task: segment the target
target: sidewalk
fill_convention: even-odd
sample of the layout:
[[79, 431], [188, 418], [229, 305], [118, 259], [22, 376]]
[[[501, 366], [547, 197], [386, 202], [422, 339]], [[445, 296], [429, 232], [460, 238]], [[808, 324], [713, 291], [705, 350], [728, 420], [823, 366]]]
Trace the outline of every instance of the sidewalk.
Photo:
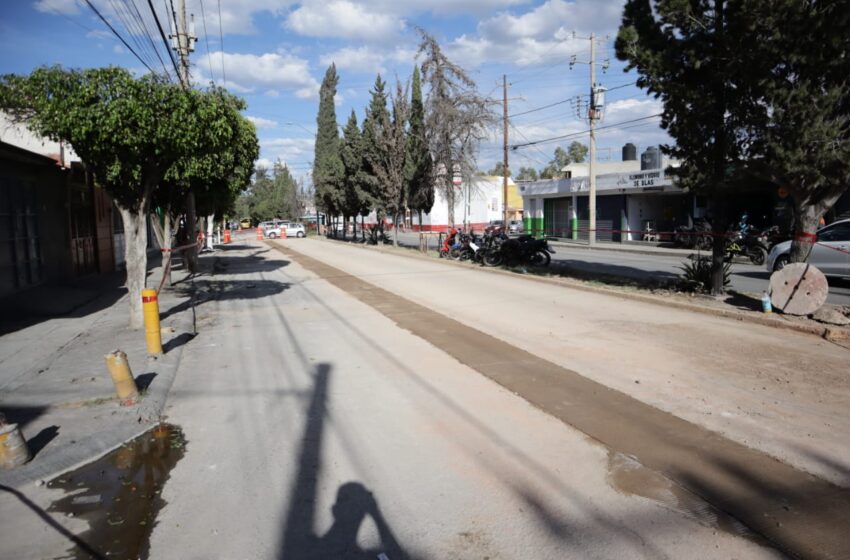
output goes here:
[[[192, 306], [180, 305], [189, 299], [186, 292], [192, 287], [182, 270], [172, 272], [177, 289], [164, 290], [158, 295], [163, 328], [172, 327], [175, 332], [163, 334], [164, 355], [158, 358], [147, 356], [143, 330], [131, 331], [128, 326], [128, 296], [117, 275], [89, 279], [88, 283], [64, 286], [44, 286], [25, 293], [18, 303], [5, 302], [4, 310], [15, 307], [16, 319], [0, 325], [0, 409], [10, 423], [19, 424], [33, 456], [30, 462], [14, 470], [0, 472], [0, 484], [16, 487], [28, 482], [44, 480], [96, 457], [150, 428], [151, 423], [158, 421], [180, 360], [184, 344], [194, 336]], [[136, 406], [120, 407], [103, 356], [116, 348], [125, 351], [143, 397]], [[156, 286], [161, 276], [161, 268], [149, 271], [148, 286]], [[169, 315], [167, 311], [179, 305], [178, 312]]]

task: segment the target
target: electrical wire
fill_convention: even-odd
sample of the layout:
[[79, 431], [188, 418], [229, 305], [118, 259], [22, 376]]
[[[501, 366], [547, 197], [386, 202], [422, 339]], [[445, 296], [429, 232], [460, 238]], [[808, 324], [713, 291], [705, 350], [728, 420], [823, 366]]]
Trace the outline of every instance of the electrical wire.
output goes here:
[[207, 57], [209, 66], [210, 74], [210, 78], [215, 85], [215, 80], [212, 68], [212, 63], [210, 51], [209, 46], [207, 29], [206, 24], [205, 12], [204, 7], [203, 0], [200, 0], [200, 4], [202, 15], [202, 20], [203, 24], [205, 45], [207, 53]]
[[163, 59], [160, 55], [159, 50], [156, 46], [154, 39], [145, 17], [142, 14], [137, 5], [135, 0], [130, 0], [136, 18], [140, 23], [144, 30], [144, 34], [148, 41], [153, 51], [163, 68], [165, 76], [171, 81], [170, 75], [168, 73], [167, 67]]
[[92, 3], [90, 0], [85, 0], [86, 4], [122, 43], [152, 74], [156, 74], [148, 64], [127, 42], [108, 21]]
[[[589, 133], [590, 129], [583, 131], [569, 134], [521, 144], [516, 144], [509, 147], [513, 150], [525, 147], [576, 137]], [[662, 113], [656, 114], [620, 122], [609, 125], [597, 127], [593, 130], [598, 131], [612, 128], [621, 127], [621, 125], [628, 124], [662, 116]]]
[[573, 97], [565, 99], [546, 105], [538, 107], [532, 109], [517, 113], [509, 115], [509, 119], [543, 110], [566, 103], [570, 102], [575, 98]]
[[152, 0], [148, 0], [148, 4], [166, 49], [168, 53], [175, 71], [176, 75], [179, 79], [180, 74], [178, 66], [171, 49], [170, 44], [167, 38], [152, 2]]
[[222, 29], [221, 6], [221, 0], [218, 0], [217, 5], [218, 3], [219, 26], [220, 36], [221, 60], [222, 72], [222, 78], [223, 84], [226, 88], [226, 76], [225, 71], [224, 52], [223, 33]]

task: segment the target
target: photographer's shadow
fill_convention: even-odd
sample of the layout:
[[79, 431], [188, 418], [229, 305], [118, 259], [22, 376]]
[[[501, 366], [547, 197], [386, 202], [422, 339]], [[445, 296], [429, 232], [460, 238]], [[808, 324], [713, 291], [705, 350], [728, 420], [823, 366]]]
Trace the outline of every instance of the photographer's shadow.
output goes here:
[[[321, 449], [324, 436], [331, 368], [329, 364], [322, 363], [317, 365], [313, 380], [314, 385], [306, 411], [306, 422], [299, 452], [297, 469], [287, 510], [281, 543], [280, 560], [361, 560], [370, 559], [406, 560], [411, 557], [402, 549], [379, 508], [373, 494], [359, 482], [347, 482], [338, 487], [335, 504], [331, 508], [334, 520], [332, 525], [324, 535], [315, 535], [316, 508], [321, 464]], [[374, 549], [363, 549], [358, 542], [358, 537], [364, 522], [371, 518], [377, 531], [378, 547]], [[376, 542], [370, 538], [367, 542]]]
[[[334, 522], [328, 531], [321, 537], [316, 538], [314, 546], [308, 547], [309, 553], [304, 557], [315, 558], [342, 558], [354, 560], [366, 559], [375, 560], [382, 552], [391, 560], [407, 558], [380, 511], [372, 494], [361, 483], [349, 482], [340, 486], [337, 492], [336, 501], [332, 507]], [[359, 546], [357, 537], [363, 523], [367, 516], [372, 519], [377, 529], [380, 546], [375, 549], [364, 549]]]

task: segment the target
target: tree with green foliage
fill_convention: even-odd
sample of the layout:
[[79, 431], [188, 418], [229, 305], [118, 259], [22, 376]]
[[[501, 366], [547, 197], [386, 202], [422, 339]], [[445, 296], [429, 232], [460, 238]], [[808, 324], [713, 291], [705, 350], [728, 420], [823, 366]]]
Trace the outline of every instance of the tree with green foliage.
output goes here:
[[151, 75], [136, 79], [125, 69], [115, 67], [81, 70], [68, 70], [57, 67], [42, 67], [27, 76], [7, 75], [0, 78], [0, 108], [35, 132], [51, 139], [69, 142], [96, 180], [115, 200], [125, 228], [125, 252], [130, 310], [130, 327], [140, 328], [143, 322], [140, 292], [146, 286], [147, 245], [147, 219], [153, 194], [173, 164], [191, 153], [220, 153], [232, 139], [227, 107], [214, 96], [194, 90], [184, 91], [180, 86], [164, 82]]
[[791, 262], [804, 262], [808, 259], [820, 220], [850, 186], [850, 98], [847, 93], [850, 88], [850, 11], [846, 2], [806, 2], [798, 0], [749, 0], [742, 5], [751, 14], [747, 19], [747, 50], [744, 59], [736, 59], [738, 88], [744, 90], [751, 100], [747, 117], [752, 146], [747, 168], [757, 176], [789, 191], [793, 202], [796, 234], [792, 243]]
[[317, 206], [323, 209], [327, 215], [335, 215], [339, 212], [341, 201], [344, 170], [342, 160], [340, 156], [340, 143], [335, 112], [335, 98], [339, 78], [336, 72], [335, 65], [331, 64], [327, 70], [320, 89], [319, 108], [317, 118], [317, 130], [313, 168], [313, 181], [315, 190]]
[[214, 88], [206, 94], [221, 104], [223, 110], [222, 117], [228, 121], [229, 126], [222, 129], [222, 134], [228, 135], [229, 140], [223, 148], [216, 152], [192, 152], [176, 161], [165, 174], [159, 188], [153, 194], [152, 208], [157, 208], [157, 219], [152, 222], [155, 235], [164, 251], [162, 265], [167, 283], [171, 284], [170, 269], [173, 225], [178, 215], [186, 211], [186, 194], [193, 192], [199, 216], [222, 216], [232, 208], [237, 197], [250, 183], [255, 161], [259, 154], [259, 146], [254, 125], [240, 113], [246, 107], [244, 101], [219, 88]]
[[586, 145], [578, 141], [573, 141], [569, 146], [567, 150], [569, 155], [569, 159], [571, 163], [583, 163], [587, 156], [589, 149]]
[[408, 144], [406, 131], [409, 109], [406, 90], [397, 82], [392, 101], [392, 118], [387, 114], [383, 116], [383, 121], [378, 123], [381, 131], [376, 149], [369, 151], [369, 161], [380, 188], [378, 194], [379, 205], [385, 209], [392, 216], [395, 229], [393, 244], [398, 246], [398, 227], [403, 218], [406, 205], [406, 165]]
[[545, 168], [540, 172], [540, 179], [555, 179], [562, 178], [566, 175], [562, 169], [571, 163], [582, 163], [587, 155], [588, 148], [580, 142], [574, 141], [570, 145], [566, 150], [559, 146], [555, 148], [554, 157]]
[[534, 168], [530, 167], [520, 167], [519, 173], [516, 178], [519, 181], [534, 181], [538, 180], [538, 173]]
[[385, 218], [387, 210], [385, 203], [387, 197], [374, 164], [382, 159], [381, 148], [383, 142], [384, 126], [390, 119], [387, 104], [387, 95], [385, 91], [385, 83], [378, 73], [372, 90], [370, 101], [363, 124], [362, 141], [365, 179], [372, 208], [376, 213], [377, 227], [383, 232]]
[[344, 191], [342, 207], [342, 211], [345, 218], [354, 217], [355, 230], [354, 234], [356, 238], [356, 219], [358, 215], [364, 215], [363, 209], [370, 206], [369, 182], [364, 167], [363, 140], [354, 109], [352, 111], [343, 133], [343, 145], [341, 151], [341, 155], [345, 172], [344, 177]]
[[423, 78], [429, 87], [426, 103], [425, 123], [435, 172], [436, 185], [447, 202], [449, 223], [453, 225], [455, 221], [456, 188], [453, 183], [453, 176], [457, 171], [468, 183], [477, 170], [476, 155], [480, 142], [487, 138], [492, 125], [498, 120], [493, 110], [496, 101], [481, 96], [477, 91], [475, 83], [465, 70], [448, 59], [435, 38], [420, 28], [419, 32], [421, 37], [418, 52], [423, 58], [422, 67]]
[[[749, 53], [754, 47], [751, 29], [757, 23], [748, 1], [718, 0], [699, 2], [628, 0], [616, 43], [617, 57], [628, 62], [625, 71], [636, 69], [639, 75], [637, 85], [663, 101], [661, 124], [676, 141], [676, 146], [662, 146], [663, 152], [681, 161], [680, 167], [671, 170], [679, 185], [690, 191], [707, 195], [710, 199], [714, 231], [725, 231], [728, 224], [727, 198], [741, 186], [746, 162], [752, 154], [750, 129], [752, 116], [760, 114], [756, 99], [748, 92], [755, 77], [748, 68]], [[715, 236], [712, 254], [712, 294], [723, 293], [723, 270], [726, 242], [722, 236]]]
[[411, 87], [411, 97], [408, 126], [407, 155], [405, 174], [405, 179], [407, 186], [407, 204], [410, 209], [417, 212], [419, 225], [421, 230], [423, 212], [430, 213], [435, 200], [435, 195], [432, 158], [429, 150], [425, 127], [425, 112], [421, 87], [421, 79], [418, 66], [414, 66]]
[[[504, 162], [499, 161], [495, 163], [493, 168], [487, 172], [487, 175], [493, 176], [504, 177]], [[509, 167], [508, 172], [508, 176], [511, 177], [511, 172]]]

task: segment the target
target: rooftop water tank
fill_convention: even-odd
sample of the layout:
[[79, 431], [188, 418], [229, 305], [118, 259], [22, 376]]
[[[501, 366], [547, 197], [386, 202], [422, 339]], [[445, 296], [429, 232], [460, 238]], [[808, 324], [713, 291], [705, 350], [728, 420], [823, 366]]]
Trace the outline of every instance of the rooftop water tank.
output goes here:
[[622, 161], [637, 161], [637, 150], [635, 145], [631, 143], [628, 143], [623, 146], [622, 151]]
[[661, 152], [657, 146], [649, 146], [641, 156], [641, 170], [653, 169], [657, 169], [661, 168]]

